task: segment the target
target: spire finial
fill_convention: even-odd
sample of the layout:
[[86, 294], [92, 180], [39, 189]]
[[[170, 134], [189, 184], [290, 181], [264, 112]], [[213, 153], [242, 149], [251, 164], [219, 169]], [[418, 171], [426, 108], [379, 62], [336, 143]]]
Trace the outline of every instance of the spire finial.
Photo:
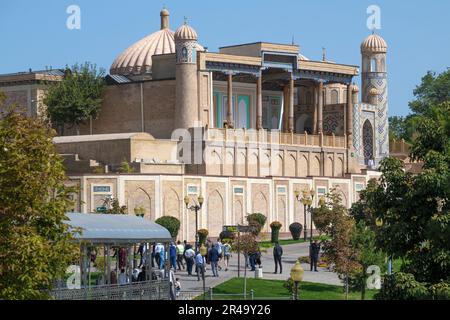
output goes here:
[[188, 23], [188, 19], [185, 15], [184, 17], [184, 25], [187, 25]]
[[169, 13], [165, 5], [164, 6], [160, 14], [161, 18], [161, 30], [170, 28], [169, 27]]
[[325, 63], [326, 59], [326, 48], [324, 47], [322, 47], [322, 61], [324, 61]]
[[295, 38], [293, 34], [292, 36], [292, 44], [293, 46], [295, 42]]

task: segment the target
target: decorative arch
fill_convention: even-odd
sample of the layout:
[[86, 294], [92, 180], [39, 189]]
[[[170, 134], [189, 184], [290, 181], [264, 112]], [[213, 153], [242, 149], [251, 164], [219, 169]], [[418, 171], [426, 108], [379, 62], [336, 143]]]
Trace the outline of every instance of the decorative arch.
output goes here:
[[325, 167], [325, 176], [329, 176], [329, 177], [333, 176], [333, 170], [334, 160], [332, 156], [328, 156], [327, 159]]
[[366, 165], [368, 164], [369, 160], [374, 159], [374, 134], [373, 127], [370, 121], [367, 119], [364, 123], [362, 131], [363, 143], [363, 148], [364, 160]]
[[238, 154], [236, 166], [236, 175], [239, 176], [245, 176], [246, 174], [246, 154], [245, 156], [244, 152], [239, 152]]
[[245, 223], [244, 218], [244, 213], [243, 204], [241, 200], [235, 200], [233, 204], [234, 214], [234, 220], [235, 224], [243, 224]]
[[318, 156], [313, 156], [310, 167], [310, 175], [313, 176], [320, 176], [320, 168], [321, 164], [320, 160]]
[[270, 168], [271, 164], [270, 155], [266, 153], [262, 155], [260, 166], [261, 176], [269, 176], [270, 174]]
[[137, 200], [138, 198], [137, 202], [135, 199], [135, 209], [136, 207], [140, 207], [142, 206], [145, 210], [144, 217], [154, 221], [155, 219], [154, 213], [152, 211], [152, 198], [148, 192], [141, 187], [138, 187], [136, 191], [138, 195]]
[[258, 192], [260, 193], [257, 193], [253, 200], [252, 204], [252, 208], [254, 213], [261, 213], [265, 215], [267, 218], [268, 214], [268, 208], [269, 204], [266, 197], [263, 192]]
[[234, 165], [234, 157], [233, 153], [229, 152], [227, 152], [225, 157], [224, 170], [224, 175], [229, 176], [233, 176], [234, 174], [234, 169], [233, 171]]
[[339, 94], [338, 90], [334, 89], [331, 91], [330, 98], [330, 103], [333, 104], [338, 104], [339, 102]]
[[208, 195], [207, 204], [207, 213], [208, 211], [207, 220], [207, 226], [209, 233], [209, 237], [217, 237], [220, 233], [224, 224], [225, 219], [224, 212], [224, 201], [222, 196], [217, 189], [213, 191]]
[[273, 164], [272, 171], [272, 175], [277, 176], [283, 176], [283, 159], [282, 155], [278, 153], [275, 157]]
[[308, 175], [308, 160], [306, 156], [302, 155], [299, 160], [298, 168], [299, 168], [298, 172], [298, 176], [301, 177], [307, 177]]
[[173, 188], [169, 188], [171, 189], [164, 195], [164, 205], [163, 207], [165, 211], [163, 213], [164, 216], [172, 216], [178, 218], [181, 222], [181, 201], [179, 196], [177, 192]]
[[249, 157], [248, 162], [248, 176], [258, 177], [258, 156], [256, 153], [252, 153]]
[[285, 231], [286, 229], [287, 223], [286, 207], [287, 209], [285, 198], [280, 196], [278, 197], [277, 206], [277, 219], [282, 225], [282, 231]]
[[286, 160], [285, 169], [285, 176], [287, 176], [294, 177], [296, 174], [296, 159], [294, 155], [290, 154], [287, 158]]
[[335, 176], [338, 177], [342, 177], [344, 174], [344, 162], [342, 158], [340, 156], [336, 162], [336, 167]]
[[211, 153], [209, 158], [207, 162], [209, 169], [211, 175], [221, 175], [221, 169], [222, 159], [219, 153], [215, 150], [214, 149]]

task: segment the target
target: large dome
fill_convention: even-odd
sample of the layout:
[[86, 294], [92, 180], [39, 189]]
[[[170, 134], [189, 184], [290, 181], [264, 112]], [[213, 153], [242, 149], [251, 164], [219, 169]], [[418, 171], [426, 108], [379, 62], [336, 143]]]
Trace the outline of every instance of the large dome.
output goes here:
[[387, 51], [387, 46], [388, 48], [386, 41], [380, 36], [376, 34], [372, 34], [363, 41], [361, 45], [361, 52], [364, 53], [371, 53], [369, 54], [378, 53], [386, 53]]
[[[152, 58], [154, 55], [167, 54], [173, 54], [176, 52], [175, 45], [174, 31], [170, 30], [169, 25], [169, 12], [167, 9], [163, 9], [160, 14], [161, 18], [161, 29], [158, 31], [149, 35], [132, 45], [117, 57], [110, 68], [110, 73], [128, 76], [149, 76], [152, 72]], [[202, 51], [205, 49], [200, 45], [197, 46], [197, 51]]]

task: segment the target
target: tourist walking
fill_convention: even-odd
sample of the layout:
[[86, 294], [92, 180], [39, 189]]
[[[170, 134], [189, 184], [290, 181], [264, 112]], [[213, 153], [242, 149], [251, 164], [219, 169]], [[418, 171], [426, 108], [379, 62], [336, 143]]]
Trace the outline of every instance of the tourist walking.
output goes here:
[[281, 246], [280, 246], [278, 242], [276, 242], [273, 251], [273, 253], [275, 265], [275, 270], [274, 274], [276, 274], [278, 269], [278, 264], [280, 268], [280, 275], [282, 272], [282, 263], [281, 258], [282, 260], [283, 250]]
[[217, 242], [215, 246], [217, 250], [219, 255], [219, 259], [217, 264], [218, 270], [222, 271], [221, 262], [223, 258], [223, 245], [220, 239], [221, 238], [217, 239]]
[[231, 255], [231, 245], [229, 243], [225, 243], [223, 247], [224, 262], [225, 266], [225, 271], [228, 271], [229, 262]]
[[176, 247], [174, 242], [172, 242], [170, 244], [169, 253], [170, 263], [173, 269], [175, 273], [177, 269], [176, 263], [177, 257], [177, 247]]
[[185, 269], [184, 263], [183, 261], [185, 249], [185, 246], [179, 241], [178, 240], [176, 249], [177, 257], [177, 262], [178, 270]]
[[127, 276], [125, 272], [125, 269], [123, 268], [122, 267], [121, 272], [119, 275], [118, 280], [119, 285], [123, 285], [127, 284], [128, 281]]
[[160, 269], [164, 269], [165, 255], [165, 251], [164, 247], [161, 243], [157, 243], [156, 247], [155, 248], [155, 257], [157, 257], [157, 261], [159, 268]]
[[212, 272], [214, 277], [218, 277], [218, 271], [219, 253], [217, 248], [218, 247], [213, 245], [209, 251], [208, 254], [209, 260], [211, 264], [211, 266]]
[[205, 262], [206, 264], [205, 258], [201, 255], [199, 251], [196, 254], [195, 258], [195, 262], [197, 275], [198, 281], [200, 281], [200, 275], [201, 273], [203, 279], [205, 276]]
[[193, 266], [195, 262], [194, 260], [195, 256], [195, 253], [191, 245], [187, 244], [186, 247], [186, 249], [184, 255], [186, 261], [186, 265], [187, 271], [189, 276], [192, 276], [192, 272]]
[[313, 271], [313, 267], [315, 272], [318, 272], [317, 267], [318, 260], [319, 258], [320, 248], [320, 244], [317, 243], [317, 240], [314, 240], [310, 247], [310, 271]]

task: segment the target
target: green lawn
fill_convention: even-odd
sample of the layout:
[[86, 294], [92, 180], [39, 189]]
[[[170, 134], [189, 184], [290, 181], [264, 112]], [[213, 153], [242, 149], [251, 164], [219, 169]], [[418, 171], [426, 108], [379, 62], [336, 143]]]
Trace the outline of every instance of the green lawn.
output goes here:
[[[299, 286], [299, 294], [300, 300], [345, 300], [345, 294], [342, 286], [338, 286], [315, 283], [307, 282], [302, 282]], [[284, 281], [280, 280], [273, 280], [255, 279], [251, 278], [247, 280], [247, 298], [250, 299], [250, 290], [253, 289], [255, 298], [280, 299], [286, 298], [288, 299], [292, 297], [288, 291], [288, 290], [283, 287]], [[218, 295], [213, 298], [216, 300], [241, 300], [243, 296], [220, 296], [220, 294], [234, 294], [243, 292], [243, 278], [234, 278], [213, 288], [213, 295]], [[360, 292], [349, 292], [349, 300], [360, 300]], [[366, 292], [366, 300], [372, 300], [376, 290], [370, 290]], [[202, 297], [197, 298], [202, 300]]]

